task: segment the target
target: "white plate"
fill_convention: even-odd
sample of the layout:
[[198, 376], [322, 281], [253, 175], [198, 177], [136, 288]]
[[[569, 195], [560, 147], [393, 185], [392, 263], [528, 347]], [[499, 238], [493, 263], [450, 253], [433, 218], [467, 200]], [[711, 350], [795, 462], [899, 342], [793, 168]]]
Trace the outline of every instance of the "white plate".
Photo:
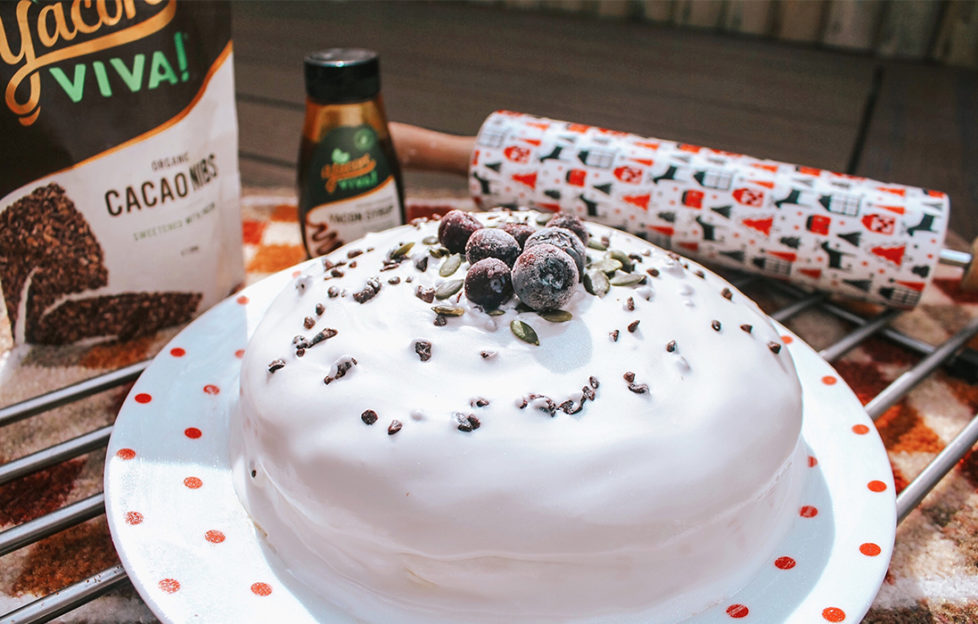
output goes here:
[[[295, 272], [292, 268], [257, 283], [205, 313], [170, 342], [137, 381], [121, 409], [108, 447], [105, 478], [106, 512], [113, 540], [132, 582], [154, 613], [164, 622], [310, 622], [347, 623], [353, 620], [308, 595], [261, 543], [233, 488], [227, 451], [229, 408], [237, 394], [240, 359], [247, 341], [270, 302]], [[698, 624], [735, 621], [775, 623], [859, 622], [873, 601], [887, 569], [895, 534], [895, 496], [891, 470], [883, 444], [857, 398], [834, 370], [798, 338], [783, 330], [803, 384], [805, 414], [802, 434], [811, 454], [802, 505], [792, 528], [774, 556], [743, 591], [689, 621]]]

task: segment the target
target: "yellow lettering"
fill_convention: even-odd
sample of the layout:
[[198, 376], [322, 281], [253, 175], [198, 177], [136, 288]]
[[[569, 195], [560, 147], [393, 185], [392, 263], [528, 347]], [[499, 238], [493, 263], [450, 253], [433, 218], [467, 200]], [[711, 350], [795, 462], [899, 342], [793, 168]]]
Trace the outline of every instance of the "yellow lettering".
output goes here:
[[[16, 54], [12, 53], [0, 22], [0, 57], [10, 65], [22, 64], [10, 79], [4, 91], [4, 102], [11, 111], [20, 117], [20, 123], [25, 126], [33, 124], [39, 114], [40, 88], [41, 84], [38, 71], [45, 66], [119, 46], [141, 39], [161, 30], [172, 21], [176, 11], [176, 0], [146, 0], [148, 4], [165, 1], [164, 8], [144, 21], [93, 39], [61, 48], [36, 57], [30, 31], [27, 27], [29, 10], [35, 3], [31, 0], [20, 0], [16, 10], [21, 38], [21, 50]], [[48, 48], [60, 38], [71, 41], [81, 29], [75, 19], [76, 12], [73, 7], [71, 14], [75, 30], [70, 30], [64, 20], [63, 10], [45, 13], [54, 17], [55, 29], [53, 33], [41, 26], [46, 20], [39, 21], [38, 37]], [[119, 22], [124, 12], [129, 17], [135, 16], [135, 0], [115, 0], [115, 15], [109, 15], [106, 6], [106, 0], [96, 0], [96, 11], [99, 17], [99, 23], [95, 25], [86, 24], [85, 28], [93, 32], [102, 26], [110, 26]], [[26, 79], [29, 87], [26, 100], [18, 100], [18, 91]], [[86, 6], [90, 6], [90, 1], [86, 0]], [[41, 10], [49, 9], [50, 4]], [[80, 18], [80, 7], [77, 12]]]
[[[60, 39], [67, 41], [73, 40], [77, 33], [77, 30], [69, 30], [68, 26], [65, 20], [63, 5], [59, 4], [51, 4], [43, 7], [39, 13], [38, 24], [38, 33], [41, 43], [46, 47], [52, 47], [57, 44]], [[54, 28], [53, 32], [48, 28], [52, 25], [49, 18], [53, 18], [53, 24]]]
[[[97, 31], [101, 25], [101, 21], [98, 21], [93, 24], [86, 23], [82, 17], [81, 11], [82, 5], [82, 0], [74, 0], [71, 7], [70, 12], [71, 20], [78, 32], [85, 34], [89, 34]], [[91, 9], [92, 0], [84, 0], [85, 9]]]
[[116, 24], [121, 20], [123, 12], [122, 6], [119, 0], [114, 1], [116, 13], [110, 16], [107, 11], [107, 0], [96, 0], [96, 8], [101, 24], [108, 26], [112, 26]]
[[31, 0], [22, 0], [16, 9], [18, 32], [21, 43], [20, 51], [15, 55], [11, 49], [5, 29], [0, 20], [0, 58], [9, 65], [15, 65], [25, 58], [30, 50], [29, 54], [32, 59], [33, 55], [33, 49], [31, 35], [27, 18], [27, 13], [31, 6]]

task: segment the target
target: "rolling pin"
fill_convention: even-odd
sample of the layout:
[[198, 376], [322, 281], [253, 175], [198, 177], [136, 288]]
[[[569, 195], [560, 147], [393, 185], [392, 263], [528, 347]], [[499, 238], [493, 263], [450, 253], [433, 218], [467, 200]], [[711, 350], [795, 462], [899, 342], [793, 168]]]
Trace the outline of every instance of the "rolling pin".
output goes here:
[[530, 206], [553, 212], [564, 211], [633, 233], [659, 245], [707, 263], [786, 280], [799, 285], [891, 307], [910, 308], [918, 303], [939, 262], [965, 268], [962, 289], [978, 288], [978, 272], [971, 261], [976, 251], [977, 240], [971, 254], [943, 249], [950, 208], [949, 197], [943, 192], [874, 180], [693, 145], [500, 110], [488, 116], [475, 137], [450, 135], [395, 122], [389, 124], [397, 155], [404, 169], [452, 172], [467, 176], [473, 199], [481, 209], [496, 206]]

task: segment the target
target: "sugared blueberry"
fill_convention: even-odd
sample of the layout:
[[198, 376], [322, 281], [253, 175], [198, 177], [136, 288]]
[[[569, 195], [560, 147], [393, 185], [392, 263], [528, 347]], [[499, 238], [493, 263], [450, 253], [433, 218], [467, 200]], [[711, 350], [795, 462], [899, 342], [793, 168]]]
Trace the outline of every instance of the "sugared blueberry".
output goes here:
[[502, 260], [511, 268], [521, 251], [519, 243], [509, 233], [497, 228], [483, 228], [476, 231], [470, 236], [465, 248], [466, 258], [471, 265], [485, 258], [496, 258]]
[[521, 248], [524, 246], [527, 238], [536, 232], [536, 228], [526, 223], [510, 222], [502, 225], [501, 229], [508, 233], [515, 238]]
[[546, 225], [548, 227], [555, 227], [564, 228], [573, 231], [585, 246], [587, 245], [590, 235], [580, 218], [575, 215], [568, 213], [559, 213], [549, 220]]
[[586, 252], [584, 245], [574, 232], [565, 228], [551, 227], [546, 227], [529, 236], [524, 245], [524, 252], [536, 245], [545, 243], [554, 245], [566, 252], [575, 262], [579, 275], [583, 275]]
[[522, 303], [538, 311], [553, 310], [559, 309], [569, 301], [579, 280], [579, 273], [574, 259], [559, 247], [548, 243], [541, 243], [527, 247], [517, 260], [512, 271], [512, 281], [513, 289]]
[[443, 215], [438, 228], [438, 238], [440, 243], [452, 253], [463, 253], [467, 242], [472, 233], [482, 228], [482, 224], [470, 213], [462, 210], [453, 210]]
[[488, 309], [496, 308], [511, 297], [513, 290], [510, 268], [506, 263], [497, 258], [485, 258], [471, 265], [464, 280], [464, 293], [469, 300]]

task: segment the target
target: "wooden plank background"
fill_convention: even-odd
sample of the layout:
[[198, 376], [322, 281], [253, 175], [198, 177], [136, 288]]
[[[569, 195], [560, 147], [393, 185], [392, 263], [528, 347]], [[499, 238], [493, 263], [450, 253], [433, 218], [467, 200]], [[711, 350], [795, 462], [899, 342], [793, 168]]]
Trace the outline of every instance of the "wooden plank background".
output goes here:
[[[381, 54], [383, 94], [390, 119], [460, 134], [474, 134], [488, 113], [500, 107], [803, 164], [944, 190], [952, 196], [952, 229], [969, 240], [978, 235], [978, 147], [978, 86], [975, 72], [917, 61], [880, 60], [872, 55], [753, 37], [736, 36], [573, 10], [515, 10], [502, 4], [393, 2], [243, 2], [234, 4], [234, 34], [242, 177], [246, 185], [292, 186], [304, 105], [302, 58], [307, 51], [334, 46], [370, 47]], [[408, 192], [466, 192], [465, 179], [448, 175], [409, 173], [406, 177]], [[758, 23], [748, 1], [740, 4], [740, 23]]]

